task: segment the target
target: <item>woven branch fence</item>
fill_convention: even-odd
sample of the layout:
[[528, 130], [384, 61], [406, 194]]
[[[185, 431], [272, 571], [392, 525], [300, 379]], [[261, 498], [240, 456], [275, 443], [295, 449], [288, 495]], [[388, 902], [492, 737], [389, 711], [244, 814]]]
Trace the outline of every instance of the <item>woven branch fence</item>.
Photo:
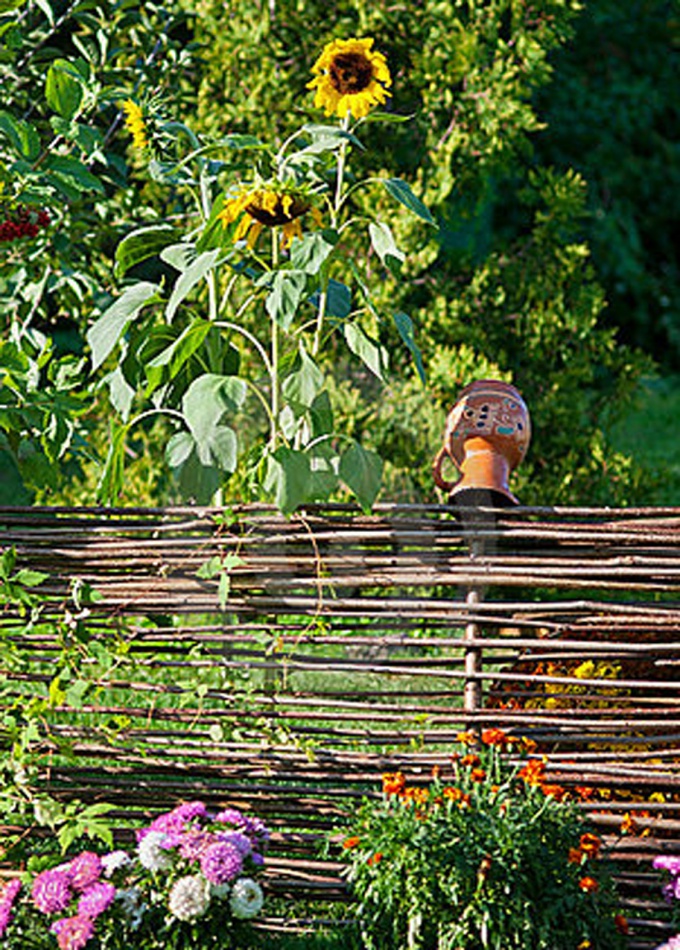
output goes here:
[[[18, 567], [45, 571], [43, 621], [72, 603], [72, 624], [86, 620], [89, 635], [123, 645], [124, 662], [110, 664], [83, 701], [62, 703], [44, 744], [55, 744], [47, 785], [57, 798], [113, 802], [121, 816], [148, 817], [191, 797], [253, 810], [275, 830], [267, 871], [269, 888], [278, 895], [309, 900], [348, 900], [337, 860], [321, 858], [318, 844], [358, 800], [378, 793], [382, 772], [403, 770], [411, 783], [426, 782], [437, 765], [446, 773], [451, 745], [460, 729], [496, 726], [533, 739], [549, 758], [548, 781], [580, 789], [583, 802], [617, 859], [624, 907], [631, 918], [630, 948], [654, 947], [669, 932], [652, 855], [680, 852], [680, 509], [519, 508], [498, 510], [382, 505], [369, 517], [345, 506], [312, 507], [288, 520], [267, 507], [237, 507], [226, 514], [217, 509], [0, 509], [0, 548], [15, 547]], [[50, 681], [59, 643], [39, 625], [21, 635], [27, 663], [3, 670], [8, 698]], [[636, 821], [634, 834], [619, 833], [626, 813]], [[69, 741], [70, 756], [56, 754], [63, 741]], [[83, 605], [79, 592], [97, 592]], [[8, 612], [0, 623], [17, 623]]]

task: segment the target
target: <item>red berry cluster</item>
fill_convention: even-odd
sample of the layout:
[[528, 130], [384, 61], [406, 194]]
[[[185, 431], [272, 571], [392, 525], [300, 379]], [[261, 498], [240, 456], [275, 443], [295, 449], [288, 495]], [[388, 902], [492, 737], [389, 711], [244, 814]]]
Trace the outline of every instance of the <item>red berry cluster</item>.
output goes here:
[[7, 214], [4, 220], [0, 221], [0, 242], [14, 241], [26, 237], [34, 238], [39, 233], [40, 229], [48, 226], [50, 222], [50, 217], [47, 210], [33, 211], [23, 206], [11, 213]]

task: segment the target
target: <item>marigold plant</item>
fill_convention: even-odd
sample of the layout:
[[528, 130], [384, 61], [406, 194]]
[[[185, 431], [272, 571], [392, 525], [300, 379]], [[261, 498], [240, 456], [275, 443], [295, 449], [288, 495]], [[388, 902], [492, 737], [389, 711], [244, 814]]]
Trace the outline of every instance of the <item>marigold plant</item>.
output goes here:
[[372, 950], [573, 950], [579, 946], [599, 950], [622, 948], [625, 931], [602, 842], [564, 789], [546, 781], [544, 759], [530, 758], [522, 742], [496, 729], [483, 732], [481, 741], [466, 733], [451, 757], [451, 775], [440, 773], [427, 785], [411, 786], [401, 772], [384, 776], [381, 801], [368, 800], [343, 831], [346, 874], [358, 902], [354, 905], [365, 946]]

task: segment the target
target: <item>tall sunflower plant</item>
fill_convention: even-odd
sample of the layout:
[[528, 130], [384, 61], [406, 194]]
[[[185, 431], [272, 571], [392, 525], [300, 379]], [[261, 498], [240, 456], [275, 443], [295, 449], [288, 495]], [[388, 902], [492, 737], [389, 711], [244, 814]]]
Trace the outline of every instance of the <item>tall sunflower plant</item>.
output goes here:
[[366, 510], [372, 506], [380, 487], [383, 460], [352, 437], [335, 431], [329, 381], [331, 369], [356, 359], [363, 372], [384, 382], [388, 369], [387, 350], [380, 336], [393, 324], [424, 381], [423, 363], [410, 318], [404, 313], [383, 314], [374, 301], [368, 272], [398, 280], [405, 257], [388, 223], [367, 216], [356, 197], [361, 188], [384, 189], [401, 207], [436, 228], [432, 214], [401, 178], [358, 178], [350, 160], [363, 147], [357, 133], [364, 122], [403, 120], [381, 108], [390, 96], [391, 76], [386, 60], [369, 37], [329, 42], [315, 63], [308, 87], [325, 120], [305, 123], [277, 148], [245, 134], [230, 134], [216, 141], [201, 141], [182, 123], [162, 121], [151, 104], [127, 102], [126, 125], [154, 180], [172, 188], [174, 200], [189, 195], [178, 214], [129, 232], [116, 249], [115, 275], [124, 281], [122, 292], [93, 323], [88, 334], [94, 370], [104, 369], [110, 400], [118, 412], [100, 485], [101, 499], [110, 502], [119, 497], [123, 485], [125, 449], [134, 428], [161, 415], [167, 420], [167, 460], [185, 495], [203, 503], [220, 498], [229, 478], [239, 471], [239, 491], [273, 500], [283, 512], [348, 491]]

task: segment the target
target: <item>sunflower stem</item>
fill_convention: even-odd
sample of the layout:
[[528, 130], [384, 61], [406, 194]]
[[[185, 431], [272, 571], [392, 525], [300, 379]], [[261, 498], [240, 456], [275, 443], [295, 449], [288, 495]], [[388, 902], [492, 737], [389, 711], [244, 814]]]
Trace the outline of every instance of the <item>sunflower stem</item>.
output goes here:
[[[278, 438], [279, 394], [279, 345], [278, 324], [274, 312], [271, 318], [271, 354], [270, 358], [271, 374], [271, 442], [272, 452], [276, 449]], [[272, 240], [272, 271], [277, 272], [279, 264], [279, 249], [277, 228], [271, 228]]]

